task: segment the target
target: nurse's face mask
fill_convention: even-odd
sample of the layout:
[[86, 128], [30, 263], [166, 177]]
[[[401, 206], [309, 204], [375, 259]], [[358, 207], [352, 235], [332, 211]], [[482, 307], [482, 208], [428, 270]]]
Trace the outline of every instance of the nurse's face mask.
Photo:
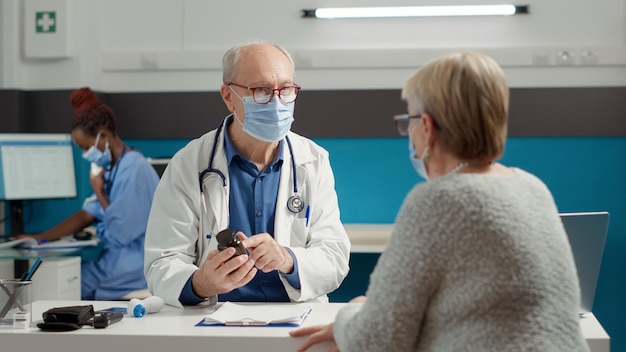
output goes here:
[[99, 140], [101, 133], [99, 132], [96, 137], [96, 139], [93, 146], [92, 146], [81, 155], [84, 159], [101, 167], [108, 167], [111, 163], [112, 159], [111, 152], [109, 148], [109, 144], [107, 140], [104, 152], [99, 149], [98, 146]]

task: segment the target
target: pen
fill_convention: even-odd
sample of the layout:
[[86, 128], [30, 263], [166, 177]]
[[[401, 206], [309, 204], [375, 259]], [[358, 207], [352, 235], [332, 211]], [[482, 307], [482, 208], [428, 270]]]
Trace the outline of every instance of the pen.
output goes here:
[[27, 272], [23, 274], [20, 280], [21, 281], [30, 281], [32, 277], [41, 264], [42, 262], [41, 258], [39, 256], [35, 261], [31, 267]]
[[306, 211], [305, 214], [306, 221], [305, 225], [307, 228], [309, 223], [310, 209], [310, 205], [307, 205]]

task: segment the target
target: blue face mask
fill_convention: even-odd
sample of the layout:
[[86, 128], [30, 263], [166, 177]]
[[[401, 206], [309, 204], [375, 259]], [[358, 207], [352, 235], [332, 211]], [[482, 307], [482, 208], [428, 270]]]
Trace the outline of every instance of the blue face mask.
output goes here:
[[418, 175], [427, 180], [429, 180], [424, 161], [424, 158], [428, 157], [429, 146], [425, 147], [423, 154], [421, 158], [417, 158], [415, 150], [409, 132], [409, 156], [412, 164]]
[[104, 152], [100, 151], [97, 146], [99, 141], [100, 133], [97, 134], [96, 140], [93, 146], [92, 146], [86, 151], [81, 155], [84, 159], [101, 167], [106, 167], [110, 166], [112, 159], [111, 151], [110, 151], [108, 142], [106, 142], [105, 148]]
[[[294, 107], [295, 103], [285, 104], [275, 95], [270, 102], [266, 104], [257, 104], [251, 96], [241, 97], [233, 90], [234, 94], [242, 100], [244, 109], [245, 117], [243, 124], [243, 130], [250, 135], [260, 140], [268, 142], [275, 142], [281, 140], [287, 135], [294, 120], [293, 115]], [[235, 114], [235, 117], [240, 124], [242, 123]]]

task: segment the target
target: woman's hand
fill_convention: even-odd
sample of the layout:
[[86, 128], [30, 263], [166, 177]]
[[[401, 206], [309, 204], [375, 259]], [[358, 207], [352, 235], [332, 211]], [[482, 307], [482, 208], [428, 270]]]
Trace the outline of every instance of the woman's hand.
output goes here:
[[321, 325], [306, 327], [294, 330], [289, 332], [290, 336], [294, 337], [298, 337], [309, 336], [309, 338], [299, 347], [297, 351], [300, 352], [306, 351], [306, 350], [314, 345], [324, 342], [328, 341], [332, 343], [332, 348], [328, 351], [335, 352], [340, 352], [335, 342], [333, 330], [333, 323], [326, 325]]
[[367, 298], [363, 295], [359, 296], [358, 296], [350, 300], [349, 303], [365, 303]]

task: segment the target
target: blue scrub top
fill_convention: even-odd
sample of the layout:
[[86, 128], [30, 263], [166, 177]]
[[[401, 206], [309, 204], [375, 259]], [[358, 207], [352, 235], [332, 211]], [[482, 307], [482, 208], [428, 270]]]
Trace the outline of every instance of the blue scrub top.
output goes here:
[[110, 205], [105, 211], [97, 199], [84, 205], [82, 209], [93, 215], [96, 219], [97, 234], [103, 247], [100, 257], [94, 261], [82, 262], [81, 267], [82, 282], [81, 295], [83, 300], [115, 300], [132, 291], [148, 288], [143, 272], [145, 231], [154, 193], [159, 180], [157, 173], [141, 153], [129, 149], [111, 169], [105, 172], [104, 176], [108, 183]]

